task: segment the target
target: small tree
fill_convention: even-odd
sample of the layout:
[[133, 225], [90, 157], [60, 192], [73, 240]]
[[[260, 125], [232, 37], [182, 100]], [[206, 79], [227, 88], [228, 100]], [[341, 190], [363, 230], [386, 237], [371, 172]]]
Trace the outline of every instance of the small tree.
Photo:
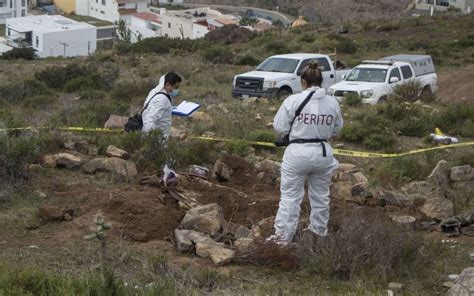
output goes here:
[[244, 17], [240, 20], [240, 25], [243, 26], [249, 26], [253, 28], [259, 23], [259, 20], [254, 18]]
[[121, 40], [127, 43], [131, 43], [131, 33], [130, 29], [126, 26], [126, 22], [122, 19], [120, 19], [117, 23], [116, 21], [117, 29], [117, 34], [120, 40]]

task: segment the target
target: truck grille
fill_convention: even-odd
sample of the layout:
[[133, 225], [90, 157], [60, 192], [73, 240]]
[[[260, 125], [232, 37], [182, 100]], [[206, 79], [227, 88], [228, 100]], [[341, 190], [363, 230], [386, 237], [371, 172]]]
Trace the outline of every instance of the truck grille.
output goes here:
[[262, 78], [252, 78], [242, 77], [238, 77], [236, 81], [236, 87], [237, 89], [246, 90], [262, 90], [263, 87], [263, 83], [264, 79]]
[[358, 94], [357, 91], [349, 91], [341, 90], [337, 90], [336, 92], [335, 90], [334, 96], [338, 97], [342, 97], [346, 96], [350, 94]]

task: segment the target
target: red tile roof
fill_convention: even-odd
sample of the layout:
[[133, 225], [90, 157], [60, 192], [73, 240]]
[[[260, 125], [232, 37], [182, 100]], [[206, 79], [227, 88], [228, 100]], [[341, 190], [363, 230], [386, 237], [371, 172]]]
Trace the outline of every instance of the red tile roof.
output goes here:
[[136, 13], [131, 16], [133, 16], [144, 20], [151, 21], [160, 21], [160, 19], [159, 15], [153, 13], [147, 12], [139, 12], [141, 13]]
[[120, 15], [128, 15], [132, 14], [137, 13], [137, 10], [135, 9], [119, 9], [118, 11]]

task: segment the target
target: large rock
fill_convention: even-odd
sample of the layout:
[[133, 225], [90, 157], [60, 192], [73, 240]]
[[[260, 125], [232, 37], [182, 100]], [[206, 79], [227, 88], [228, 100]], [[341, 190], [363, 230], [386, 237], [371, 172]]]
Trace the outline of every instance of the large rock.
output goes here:
[[236, 240], [238, 240], [242, 238], [246, 238], [250, 235], [251, 231], [251, 230], [244, 226], [239, 226], [235, 231], [235, 235], [234, 235]]
[[182, 252], [187, 252], [191, 250], [196, 243], [201, 242], [214, 242], [208, 235], [198, 232], [191, 230], [184, 230], [176, 229], [174, 232], [174, 238], [176, 242], [177, 246], [177, 249]]
[[110, 115], [109, 119], [106, 122], [104, 126], [106, 128], [114, 128], [123, 129], [129, 118], [124, 116]]
[[185, 131], [174, 127], [172, 127], [170, 131], [170, 137], [173, 139], [181, 140], [185, 140], [187, 137], [187, 135]]
[[214, 122], [212, 118], [206, 113], [201, 111], [197, 111], [199, 112], [195, 112], [192, 116], [192, 120], [196, 121], [200, 124], [201, 124], [203, 128], [208, 129], [212, 129], [210, 128], [214, 127]]
[[196, 243], [196, 253], [199, 257], [206, 258], [210, 258], [214, 264], [218, 265], [222, 265], [228, 263], [234, 257], [235, 251], [225, 247], [225, 245], [223, 244], [212, 241], [202, 241]]
[[104, 158], [94, 158], [96, 159], [91, 159], [87, 161], [83, 164], [81, 168], [83, 171], [84, 172], [88, 174], [93, 174], [97, 172], [98, 171], [107, 171], [107, 168], [105, 160], [107, 160]]
[[64, 167], [68, 169], [72, 169], [80, 167], [82, 163], [82, 159], [80, 157], [67, 153], [59, 153], [54, 156], [54, 159], [58, 167]]
[[450, 177], [451, 169], [448, 163], [444, 160], [442, 160], [438, 162], [436, 166], [427, 179], [427, 183], [437, 188], [442, 188], [444, 189], [448, 187], [450, 183]]
[[356, 165], [348, 163], [340, 163], [337, 169], [338, 170], [344, 172], [348, 172], [352, 171], [356, 169]]
[[251, 238], [240, 238], [234, 242], [234, 246], [239, 253], [245, 253], [249, 251], [254, 240]]
[[351, 192], [351, 196], [359, 196], [366, 192], [368, 190], [369, 186], [370, 185], [366, 182], [361, 182], [352, 186]]
[[213, 176], [216, 180], [220, 182], [224, 182], [229, 181], [232, 175], [233, 171], [233, 170], [220, 160], [217, 160], [213, 168]]
[[431, 193], [432, 191], [436, 189], [436, 188], [429, 184], [425, 181], [416, 181], [407, 184], [401, 188], [401, 191], [406, 194], [418, 194], [427, 195]]
[[410, 196], [408, 196], [396, 191], [380, 190], [378, 190], [375, 194], [374, 198], [378, 201], [378, 205], [383, 206], [388, 206], [407, 207], [412, 205], [413, 201]]
[[450, 177], [452, 181], [468, 181], [474, 179], [474, 171], [470, 165], [466, 165], [462, 166], [452, 167], [450, 173]]
[[134, 162], [115, 157], [111, 157], [104, 160], [105, 170], [126, 178], [129, 179], [137, 176], [138, 174], [137, 168]]
[[430, 218], [437, 220], [442, 220], [454, 216], [454, 211], [452, 202], [448, 199], [441, 197], [436, 197], [432, 198], [426, 200], [424, 204], [421, 208], [421, 212]]
[[264, 172], [268, 175], [273, 178], [277, 178], [280, 177], [281, 164], [278, 162], [272, 160], [266, 159], [259, 163], [260, 169], [260, 170]]
[[188, 211], [183, 219], [181, 223], [181, 227], [185, 229], [193, 230], [197, 231], [214, 236], [220, 232], [225, 222], [223, 213], [223, 209], [217, 204], [213, 203], [207, 205], [196, 207]]
[[465, 268], [455, 283], [448, 291], [446, 295], [449, 296], [469, 296], [474, 295], [474, 267]]
[[46, 155], [42, 157], [41, 162], [42, 166], [46, 167], [47, 168], [55, 168], [57, 165], [54, 155]]
[[331, 197], [335, 199], [343, 200], [352, 196], [352, 189], [353, 185], [351, 181], [341, 181], [343, 182], [332, 183], [331, 186]]
[[120, 149], [112, 145], [109, 145], [106, 150], [106, 156], [111, 157], [116, 157], [124, 159], [128, 159], [130, 155], [129, 154], [127, 151]]
[[352, 175], [354, 182], [354, 183], [358, 184], [356, 183], [368, 183], [368, 179], [364, 174], [360, 172], [357, 172]]

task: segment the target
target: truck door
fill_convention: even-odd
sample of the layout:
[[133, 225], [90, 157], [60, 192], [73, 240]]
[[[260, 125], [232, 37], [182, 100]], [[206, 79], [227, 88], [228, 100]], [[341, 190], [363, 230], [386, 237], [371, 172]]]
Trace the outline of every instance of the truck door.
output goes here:
[[[321, 69], [323, 78], [322, 86], [321, 87], [326, 89], [335, 83], [335, 75], [334, 71], [329, 63], [328, 59], [324, 58], [316, 58], [312, 59], [307, 59], [302, 61], [299, 67], [297, 72], [297, 76], [300, 77], [305, 67], [308, 65], [309, 61], [314, 60], [318, 63], [318, 67]], [[299, 90], [298, 92], [302, 91], [302, 88], [299, 82]]]
[[[402, 79], [400, 71], [398, 67], [391, 69], [389, 76], [388, 81], [390, 93], [393, 92], [394, 88], [402, 83]], [[397, 78], [396, 81], [392, 82], [392, 78]]]
[[412, 70], [410, 66], [406, 65], [401, 67], [401, 71], [403, 76], [404, 81], [406, 82], [410, 81], [414, 79], [414, 75]]

